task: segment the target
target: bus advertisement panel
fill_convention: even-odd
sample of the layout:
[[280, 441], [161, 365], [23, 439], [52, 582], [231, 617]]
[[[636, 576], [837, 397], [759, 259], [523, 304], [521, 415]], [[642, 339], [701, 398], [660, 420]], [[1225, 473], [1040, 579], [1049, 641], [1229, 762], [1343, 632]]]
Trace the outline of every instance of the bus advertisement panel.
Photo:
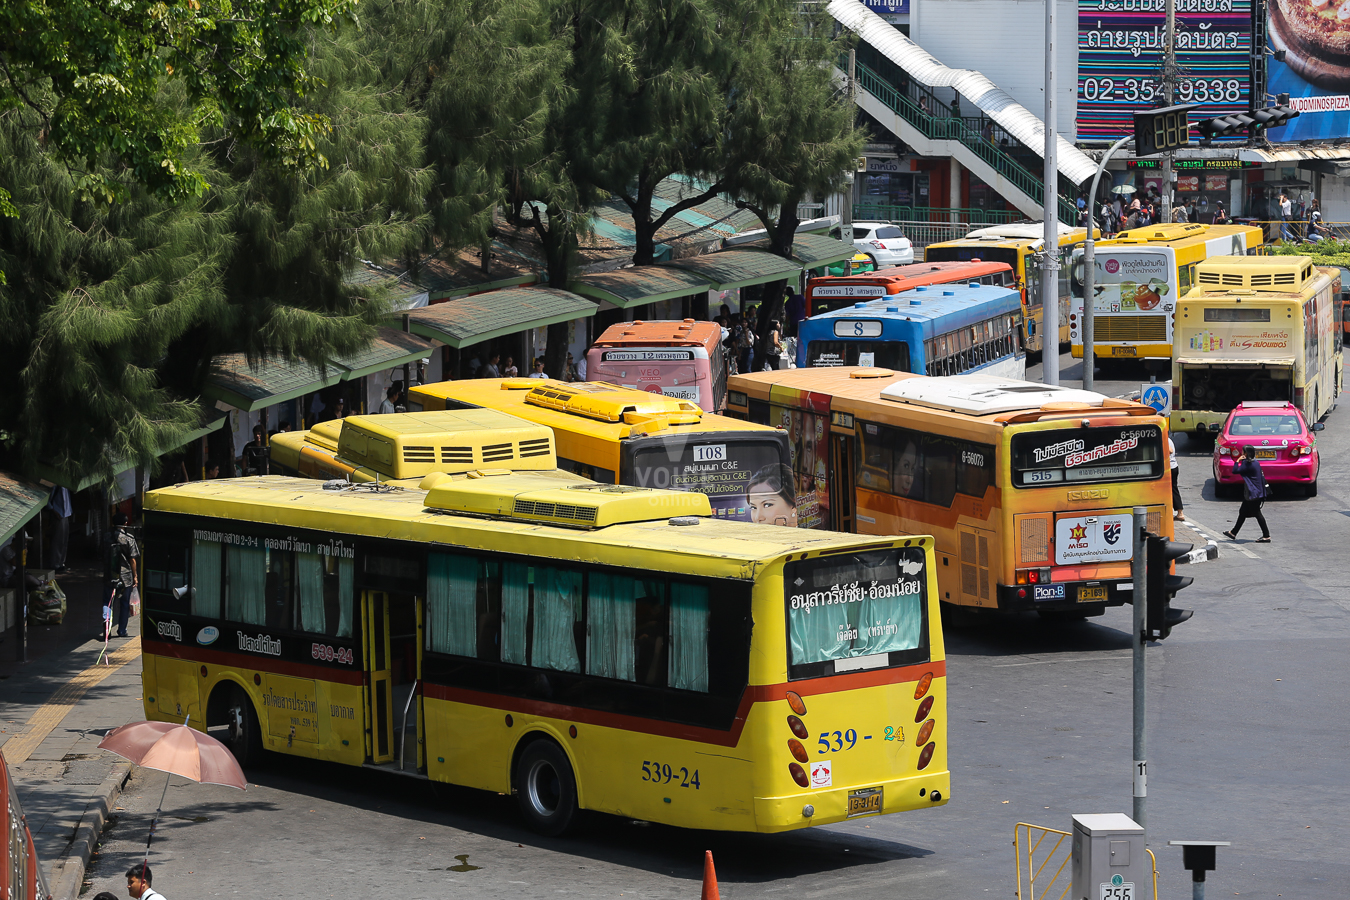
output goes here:
[[[340, 487], [281, 476], [192, 483], [155, 490], [146, 496], [143, 694], [147, 719], [189, 723], [223, 740], [247, 768], [268, 751], [515, 796], [525, 823], [545, 835], [562, 834], [585, 808], [679, 827], [750, 832], [779, 832], [941, 805], [949, 796], [945, 664], [931, 537], [872, 537], [755, 526], [715, 519], [697, 494], [557, 480], [550, 472], [430, 476], [427, 489], [365, 485]], [[803, 720], [830, 726], [830, 742], [815, 742]], [[904, 742], [888, 739], [904, 716]]]

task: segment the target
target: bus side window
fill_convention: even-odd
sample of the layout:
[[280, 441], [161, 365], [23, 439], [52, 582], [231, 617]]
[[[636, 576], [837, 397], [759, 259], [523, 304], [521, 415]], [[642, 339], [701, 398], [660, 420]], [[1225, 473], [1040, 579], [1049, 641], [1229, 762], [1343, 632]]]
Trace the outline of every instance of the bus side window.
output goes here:
[[762, 425], [770, 425], [770, 407], [768, 403], [764, 401], [755, 399], [750, 399], [748, 403], [748, 418], [750, 422]]
[[144, 576], [141, 587], [148, 606], [157, 610], [185, 614], [189, 612], [190, 602], [187, 592], [180, 592], [176, 598], [173, 592], [187, 583], [188, 546], [166, 543], [150, 543], [146, 550], [143, 565]]
[[269, 577], [268, 550], [250, 547], [228, 546], [226, 550], [226, 564], [225, 619], [251, 625], [264, 626], [268, 624]]
[[192, 550], [191, 602], [190, 611], [192, 615], [207, 618], [216, 619], [221, 617], [222, 578], [222, 567], [223, 545], [213, 542], [194, 540]]
[[300, 552], [296, 554], [295, 567], [297, 590], [297, 626], [299, 630], [318, 635], [347, 638], [353, 637], [354, 577], [354, 561], [330, 555]]

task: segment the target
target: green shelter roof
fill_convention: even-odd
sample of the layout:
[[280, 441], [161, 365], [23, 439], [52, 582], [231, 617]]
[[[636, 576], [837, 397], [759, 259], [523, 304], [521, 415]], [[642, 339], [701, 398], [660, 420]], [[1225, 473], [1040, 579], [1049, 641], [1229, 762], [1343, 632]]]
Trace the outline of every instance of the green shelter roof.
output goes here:
[[605, 300], [620, 308], [625, 308], [692, 295], [712, 289], [712, 281], [707, 277], [691, 272], [666, 266], [651, 265], [634, 267], [608, 272], [580, 276], [572, 283], [572, 290], [578, 294], [600, 300]]
[[406, 313], [411, 331], [415, 334], [440, 341], [458, 349], [516, 332], [594, 315], [598, 304], [570, 292], [544, 287], [516, 287], [452, 299]]
[[33, 518], [38, 515], [48, 500], [49, 492], [46, 487], [20, 479], [6, 473], [0, 472], [0, 543], [8, 540]]
[[785, 279], [801, 273], [803, 266], [799, 263], [760, 251], [737, 249], [674, 260], [660, 265], [679, 269], [710, 280], [715, 290], [728, 290]]
[[[848, 259], [857, 252], [853, 245], [825, 235], [805, 233], [800, 233], [795, 236], [791, 255], [806, 268], [811, 269]], [[738, 246], [748, 249], [767, 251], [769, 247], [769, 240], [765, 238]]]

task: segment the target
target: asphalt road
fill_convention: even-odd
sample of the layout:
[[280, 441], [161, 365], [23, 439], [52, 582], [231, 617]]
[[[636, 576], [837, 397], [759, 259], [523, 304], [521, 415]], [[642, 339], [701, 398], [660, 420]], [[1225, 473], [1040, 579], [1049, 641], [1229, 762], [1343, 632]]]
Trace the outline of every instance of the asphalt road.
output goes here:
[[[575, 837], [544, 840], [523, 829], [510, 798], [285, 758], [252, 772], [249, 792], [174, 782], [151, 860], [159, 873], [155, 884], [170, 900], [243, 894], [306, 897], [352, 896], [516, 898], [559, 894], [686, 899], [697, 895], [703, 849], [714, 850], [723, 897], [871, 895], [906, 899], [1012, 897], [1015, 890], [1012, 837], [1019, 820], [1068, 830], [1072, 813], [1131, 812], [1131, 679], [1129, 607], [1077, 625], [1048, 624], [1030, 615], [948, 633], [952, 799], [946, 807], [778, 836], [691, 832], [591, 815]], [[1344, 661], [1350, 622], [1346, 548], [1350, 541], [1350, 408], [1330, 414], [1319, 444], [1324, 469], [1318, 498], [1280, 497], [1265, 507], [1275, 543], [1221, 543], [1221, 559], [1189, 568], [1196, 581], [1177, 601], [1197, 613], [1165, 642], [1148, 648], [1149, 842], [1159, 861], [1161, 898], [1188, 897], [1191, 883], [1168, 839], [1229, 839], [1208, 882], [1209, 896], [1343, 898], [1350, 882], [1350, 771], [1350, 669]], [[164, 776], [143, 770], [133, 781], [90, 872], [92, 890], [125, 891], [119, 874], [138, 858]], [[1213, 500], [1208, 453], [1178, 439], [1186, 513], [1212, 536], [1231, 525], [1238, 503]], [[1098, 387], [1114, 394], [1136, 389], [1140, 378], [1123, 375]]]

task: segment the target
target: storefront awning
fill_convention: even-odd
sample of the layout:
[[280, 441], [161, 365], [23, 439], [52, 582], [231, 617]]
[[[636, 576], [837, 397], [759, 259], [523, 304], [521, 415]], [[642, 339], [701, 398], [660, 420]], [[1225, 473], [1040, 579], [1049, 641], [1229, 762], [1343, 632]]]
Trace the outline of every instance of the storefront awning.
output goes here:
[[1301, 147], [1286, 146], [1271, 149], [1251, 148], [1238, 149], [1239, 160], [1272, 163], [1290, 163], [1321, 160], [1326, 161], [1344, 161], [1345, 165], [1350, 165], [1350, 147], [1341, 146], [1331, 147]]
[[7, 541], [32, 519], [38, 515], [48, 500], [49, 493], [48, 489], [38, 484], [20, 479], [6, 473], [0, 472], [0, 543]]
[[408, 313], [409, 328], [413, 333], [442, 342], [458, 349], [528, 329], [594, 316], [598, 304], [574, 293], [546, 287], [522, 287], [501, 290], [450, 300]]
[[575, 293], [598, 300], [605, 300], [622, 309], [705, 292], [712, 288], [712, 281], [698, 274], [666, 266], [651, 265], [580, 276], [570, 285]]
[[[825, 235], [799, 233], [793, 241], [792, 257], [808, 269], [814, 269], [851, 258], [857, 251], [852, 245]], [[769, 240], [765, 238], [742, 246], [748, 249], [767, 251], [769, 247]]]
[[737, 249], [674, 260], [660, 265], [680, 269], [708, 279], [716, 290], [729, 290], [786, 279], [798, 275], [803, 268], [801, 264], [764, 252], [753, 250]]
[[388, 328], [380, 328], [370, 347], [351, 356], [334, 358], [323, 370], [305, 363], [265, 358], [250, 366], [243, 353], [215, 357], [203, 394], [207, 399], [218, 400], [238, 409], [251, 412], [291, 400], [346, 380], [351, 380], [427, 357], [435, 346], [418, 337]]

